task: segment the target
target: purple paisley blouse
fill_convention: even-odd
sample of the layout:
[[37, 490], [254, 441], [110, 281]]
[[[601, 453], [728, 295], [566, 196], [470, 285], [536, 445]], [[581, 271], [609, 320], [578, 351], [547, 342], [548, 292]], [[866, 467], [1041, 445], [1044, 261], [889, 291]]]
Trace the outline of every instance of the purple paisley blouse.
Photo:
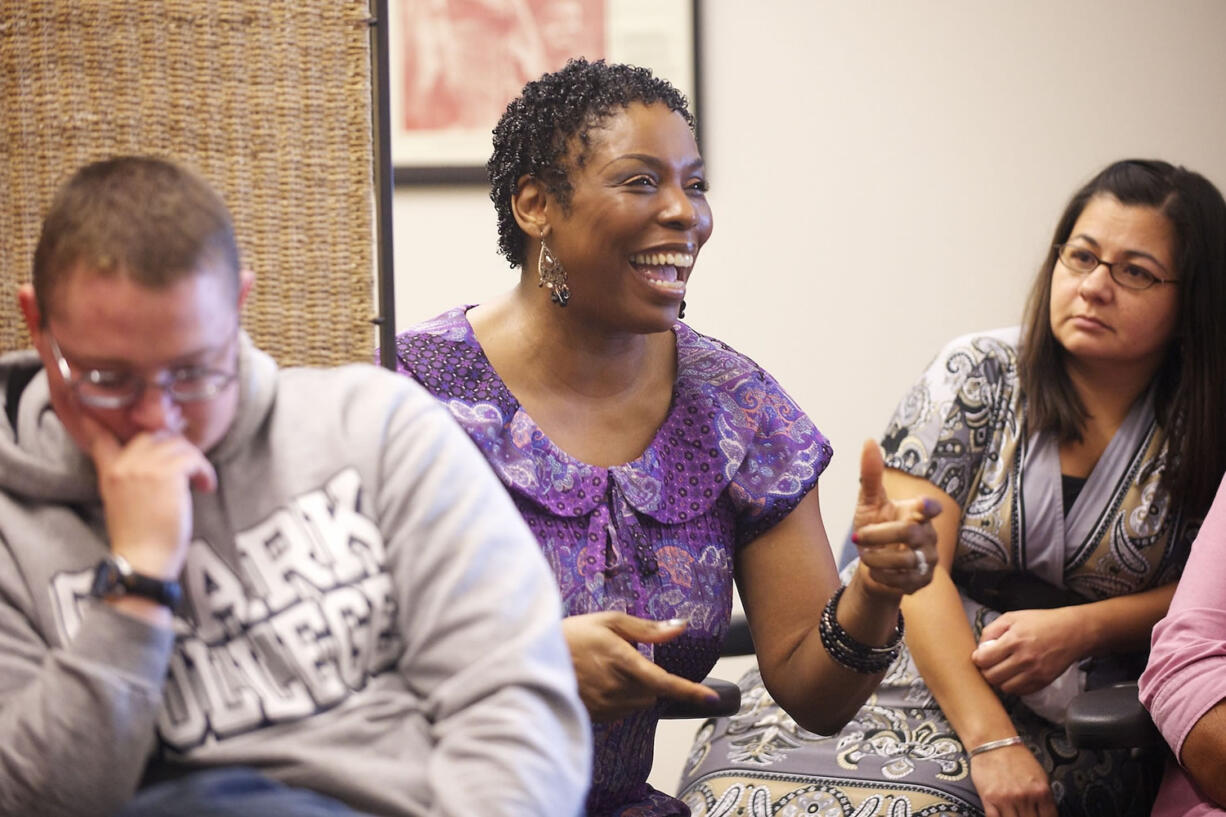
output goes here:
[[[703, 678], [715, 662], [730, 617], [734, 551], [782, 520], [814, 486], [833, 453], [827, 440], [770, 375], [746, 357], [678, 322], [675, 327], [678, 370], [670, 410], [646, 451], [635, 461], [609, 468], [583, 464], [556, 447], [521, 407], [489, 363], [466, 318], [467, 307], [458, 307], [397, 336], [399, 370], [415, 378], [447, 406], [487, 458], [538, 539], [556, 577], [567, 616], [614, 609], [649, 619], [689, 618], [684, 635], [666, 644], [639, 646], [642, 652], [668, 671], [695, 680]], [[689, 815], [686, 806], [648, 786], [655, 730], [663, 705], [611, 723], [594, 725], [593, 786], [588, 799], [588, 815]]]

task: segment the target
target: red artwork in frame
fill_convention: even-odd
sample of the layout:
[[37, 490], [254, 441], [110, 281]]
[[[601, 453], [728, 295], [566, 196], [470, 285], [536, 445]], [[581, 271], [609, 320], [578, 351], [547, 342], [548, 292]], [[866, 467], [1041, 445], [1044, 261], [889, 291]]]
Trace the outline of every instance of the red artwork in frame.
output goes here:
[[647, 66], [674, 83], [694, 101], [697, 70], [695, 58], [695, 0], [389, 0], [392, 152], [396, 183], [483, 182], [491, 130], [507, 104], [531, 79], [561, 67], [573, 56], [629, 62]]

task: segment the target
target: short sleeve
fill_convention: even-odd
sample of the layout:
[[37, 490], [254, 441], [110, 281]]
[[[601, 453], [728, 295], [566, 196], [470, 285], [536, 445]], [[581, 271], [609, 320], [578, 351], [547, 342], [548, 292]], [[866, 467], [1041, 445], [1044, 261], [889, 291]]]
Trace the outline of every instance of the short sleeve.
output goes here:
[[748, 377], [732, 394], [740, 412], [726, 414], [722, 419], [727, 422], [739, 421], [746, 423], [747, 450], [730, 482], [729, 491], [736, 513], [736, 546], [746, 544], [771, 528], [790, 513], [813, 488], [832, 457], [832, 447], [810, 419], [771, 376], [758, 368], [754, 376]]
[[1153, 629], [1149, 662], [1139, 681], [1140, 698], [1168, 743], [1178, 756], [1190, 731], [1207, 712], [1226, 698], [1226, 594], [1223, 590], [1226, 567], [1221, 555], [1226, 542], [1226, 481], [1225, 477], [1192, 547], [1190, 556], [1166, 615]]
[[1013, 420], [1008, 414], [1015, 402], [1018, 329], [1014, 328], [991, 333], [963, 336], [951, 342], [941, 351], [895, 409], [882, 440], [886, 466], [925, 479], [949, 495], [961, 506], [965, 506], [975, 477], [1000, 423]]

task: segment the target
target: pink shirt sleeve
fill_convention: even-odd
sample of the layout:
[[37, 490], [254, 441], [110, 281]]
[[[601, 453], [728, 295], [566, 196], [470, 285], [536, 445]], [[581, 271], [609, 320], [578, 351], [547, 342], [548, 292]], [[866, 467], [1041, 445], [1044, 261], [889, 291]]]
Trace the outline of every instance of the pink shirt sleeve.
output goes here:
[[1196, 787], [1180, 766], [1172, 759], [1168, 759], [1163, 780], [1150, 817], [1222, 817], [1226, 812], [1212, 804]]
[[[1226, 482], [1224, 478], [1211, 509], [1198, 534], [1168, 613], [1154, 629], [1148, 666], [1140, 679], [1140, 697], [1166, 740], [1178, 757], [1189, 731], [1206, 712], [1226, 697]], [[1166, 788], [1172, 783], [1172, 769], [1168, 769]]]

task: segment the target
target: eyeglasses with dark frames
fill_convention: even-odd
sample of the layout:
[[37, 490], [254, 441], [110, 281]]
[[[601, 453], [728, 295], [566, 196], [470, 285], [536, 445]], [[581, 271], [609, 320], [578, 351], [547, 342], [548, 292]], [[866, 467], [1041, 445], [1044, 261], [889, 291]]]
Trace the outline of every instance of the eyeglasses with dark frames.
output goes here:
[[83, 369], [74, 374], [54, 337], [48, 334], [49, 345], [55, 359], [60, 376], [69, 386], [78, 400], [83, 404], [94, 408], [114, 410], [126, 408], [136, 403], [147, 388], [154, 387], [167, 393], [177, 403], [203, 402], [215, 398], [237, 378], [237, 371], [224, 371], [193, 365], [172, 368], [161, 371], [156, 378], [141, 377], [130, 371], [101, 369]]
[[1135, 290], [1146, 290], [1158, 284], [1178, 284], [1177, 278], [1163, 278], [1142, 264], [1130, 259], [1111, 262], [1104, 261], [1093, 252], [1081, 246], [1066, 243], [1055, 245], [1059, 260], [1070, 271], [1080, 275], [1090, 274], [1100, 265], [1107, 267], [1111, 279], [1124, 288]]

